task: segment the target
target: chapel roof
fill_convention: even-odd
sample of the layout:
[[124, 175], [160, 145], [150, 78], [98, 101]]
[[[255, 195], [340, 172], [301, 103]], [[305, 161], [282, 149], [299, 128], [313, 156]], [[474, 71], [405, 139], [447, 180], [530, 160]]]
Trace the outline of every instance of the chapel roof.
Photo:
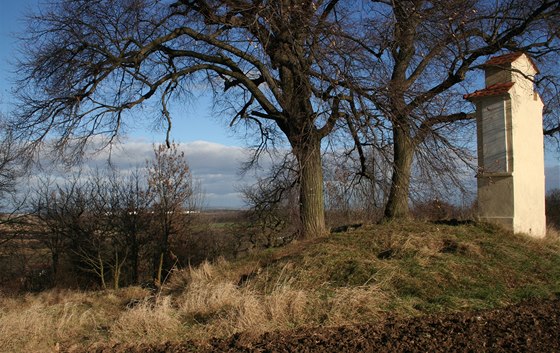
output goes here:
[[[501, 67], [508, 66], [519, 58], [525, 53], [522, 52], [515, 52], [493, 57], [488, 60], [483, 66], [494, 66]], [[529, 55], [525, 54], [531, 64], [537, 73], [540, 73], [535, 63]]]
[[478, 98], [494, 96], [505, 94], [509, 91], [514, 84], [514, 82], [507, 82], [505, 83], [499, 83], [489, 86], [485, 88], [463, 96], [464, 99], [470, 100]]

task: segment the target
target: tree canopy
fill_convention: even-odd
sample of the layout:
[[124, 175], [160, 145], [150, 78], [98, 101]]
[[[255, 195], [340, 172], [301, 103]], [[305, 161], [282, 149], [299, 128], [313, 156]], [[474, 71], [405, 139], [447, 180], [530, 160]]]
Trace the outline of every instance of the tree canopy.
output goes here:
[[[353, 141], [363, 164], [363, 146], [376, 146], [371, 140], [380, 130], [387, 134], [392, 150], [387, 158], [392, 161], [392, 180], [386, 215], [390, 217], [407, 216], [411, 163], [422, 151], [461, 151], [453, 139], [456, 124], [469, 118], [470, 108], [460, 97], [476, 82], [469, 76], [489, 56], [506, 51], [523, 51], [542, 61], [558, 59], [559, 2], [550, 0], [534, 0], [529, 6], [522, 0], [479, 1], [437, 0], [380, 1], [340, 0], [60, 0], [41, 7], [28, 21], [29, 28], [23, 36], [23, 53], [18, 67], [21, 79], [17, 89], [21, 101], [11, 126], [16, 136], [30, 142], [30, 148], [52, 137], [58, 150], [70, 149], [75, 156], [93, 136], [103, 136], [111, 144], [134, 118], [137, 110], [151, 108], [154, 118], [164, 123], [169, 133], [173, 120], [169, 106], [202, 89], [211, 89], [215, 99], [224, 102], [232, 123], [245, 122], [258, 130], [263, 148], [278, 131], [285, 136], [297, 161], [301, 231], [305, 237], [325, 234], [321, 142], [338, 129]], [[549, 90], [557, 80], [552, 71], [543, 82]], [[548, 120], [545, 130], [551, 134], [558, 131], [556, 121]], [[431, 161], [450, 161], [438, 157], [438, 153], [424, 154]]]

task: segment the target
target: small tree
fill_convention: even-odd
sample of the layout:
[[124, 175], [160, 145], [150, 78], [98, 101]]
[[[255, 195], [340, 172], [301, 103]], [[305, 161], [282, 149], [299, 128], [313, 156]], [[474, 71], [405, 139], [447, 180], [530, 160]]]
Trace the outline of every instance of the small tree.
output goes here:
[[86, 209], [86, 201], [83, 194], [83, 190], [79, 182], [78, 176], [74, 176], [63, 185], [55, 185], [49, 180], [42, 180], [36, 188], [30, 201], [32, 211], [39, 220], [38, 228], [41, 230], [37, 236], [40, 242], [49, 250], [51, 257], [51, 268], [54, 284], [57, 281], [61, 258], [71, 247], [73, 243], [79, 243], [76, 238], [83, 233], [81, 226]]
[[[299, 195], [297, 191], [299, 181], [297, 170], [297, 163], [290, 154], [284, 154], [280, 151], [276, 151], [270, 156], [272, 164], [267, 175], [259, 176], [254, 184], [240, 189], [246, 204], [249, 208], [250, 229], [248, 238], [241, 233], [237, 234], [238, 248], [243, 248], [248, 239], [251, 247], [271, 247], [280, 245], [290, 241], [296, 236], [300, 227], [299, 222], [300, 218], [298, 214]], [[245, 172], [251, 167], [254, 160], [245, 166]]]
[[116, 195], [119, 201], [119, 207], [114, 209], [112, 220], [116, 229], [123, 238], [127, 245], [128, 252], [127, 263], [125, 267], [126, 275], [126, 281], [131, 284], [139, 283], [140, 279], [140, 272], [141, 252], [143, 248], [149, 241], [148, 232], [150, 221], [150, 196], [147, 189], [146, 176], [143, 171], [137, 168], [134, 172], [127, 176], [120, 175], [116, 175], [110, 180], [113, 185], [112, 189], [116, 191]]
[[176, 260], [170, 249], [170, 238], [178, 234], [185, 226], [190, 213], [196, 209], [196, 194], [189, 166], [185, 158], [184, 152], [179, 150], [179, 146], [173, 142], [168, 149], [165, 145], [154, 146], [154, 159], [147, 162], [148, 184], [148, 193], [153, 202], [153, 239], [155, 244], [153, 266], [154, 271], [153, 276], [156, 285], [160, 285], [175, 264]]
[[[109, 175], [98, 169], [95, 173], [84, 176], [79, 174], [62, 184], [54, 184], [48, 181], [40, 183], [31, 200], [31, 206], [39, 221], [38, 228], [42, 231], [36, 236], [50, 252], [53, 278], [56, 282], [62, 256], [66, 255], [73, 265], [74, 270], [78, 273], [88, 273], [94, 275], [102, 288], [108, 288], [108, 279], [112, 280], [111, 287], [118, 289], [123, 281], [122, 276], [127, 270], [133, 251], [139, 252], [138, 240], [141, 229], [137, 226], [132, 232], [125, 222], [127, 217], [132, 217], [126, 209], [127, 198], [123, 196], [122, 179], [115, 170], [110, 170]], [[129, 199], [135, 195], [127, 195]], [[136, 270], [138, 260], [136, 256]]]
[[110, 168], [106, 174], [98, 170], [88, 178], [90, 207], [88, 217], [92, 223], [93, 231], [89, 240], [90, 247], [94, 253], [93, 257], [85, 254], [84, 258], [89, 260], [91, 267], [100, 277], [103, 287], [106, 287], [104, 275], [109, 273], [105, 270], [110, 270], [113, 289], [118, 289], [122, 281], [121, 277], [130, 252], [131, 245], [128, 239], [129, 233], [122, 230], [120, 219], [126, 208], [120, 193], [121, 185], [121, 179], [117, 170]]

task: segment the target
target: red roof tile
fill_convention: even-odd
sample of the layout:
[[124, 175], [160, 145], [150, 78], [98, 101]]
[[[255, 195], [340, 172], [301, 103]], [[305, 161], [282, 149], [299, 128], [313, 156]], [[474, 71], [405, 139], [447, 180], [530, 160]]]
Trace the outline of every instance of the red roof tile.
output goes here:
[[[516, 60], [524, 54], [523, 52], [512, 52], [514, 53], [510, 53], [490, 58], [483, 66], [507, 66]], [[529, 55], [527, 55], [528, 58], [531, 64], [536, 71], [538, 73], [540, 72], [539, 71], [535, 63]]]
[[521, 52], [512, 52], [514, 53], [510, 53], [490, 58], [484, 65], [493, 66], [508, 64], [512, 63], [514, 61], [520, 57], [523, 53]]
[[505, 83], [498, 83], [485, 88], [481, 90], [478, 90], [472, 93], [463, 95], [464, 99], [471, 100], [475, 98], [494, 96], [504, 94], [508, 92], [510, 88], [514, 85], [514, 82], [509, 82]]

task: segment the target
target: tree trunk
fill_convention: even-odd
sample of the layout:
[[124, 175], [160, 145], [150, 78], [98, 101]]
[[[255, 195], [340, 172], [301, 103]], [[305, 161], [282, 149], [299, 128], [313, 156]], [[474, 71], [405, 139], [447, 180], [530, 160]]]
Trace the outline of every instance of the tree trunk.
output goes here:
[[155, 255], [154, 258], [154, 268], [155, 266], [154, 273], [154, 281], [157, 287], [159, 288], [162, 284], [162, 275], [164, 263], [164, 254], [163, 249], [160, 253]]
[[396, 123], [393, 129], [394, 143], [393, 147], [394, 155], [392, 181], [388, 200], [385, 211], [385, 220], [402, 219], [406, 219], [410, 218], [409, 203], [409, 196], [411, 172], [414, 153], [414, 145], [410, 135], [410, 131], [408, 127], [400, 126]]
[[113, 269], [113, 287], [114, 291], [119, 289], [119, 285], [121, 272], [121, 260], [120, 262], [118, 251], [115, 251], [115, 256], [114, 261], [115, 261]]
[[301, 236], [305, 238], [319, 237], [326, 235], [324, 211], [323, 178], [321, 151], [321, 140], [316, 136], [306, 137], [306, 142], [300, 146], [294, 146], [294, 151], [299, 164], [300, 172], [300, 206]]
[[169, 256], [169, 238], [172, 231], [172, 222], [170, 212], [168, 207], [163, 206], [162, 210], [160, 210], [159, 215], [161, 224], [161, 234], [157, 248], [157, 252], [154, 257], [154, 279], [156, 283], [163, 284], [162, 282], [166, 279], [171, 269], [169, 265], [170, 261], [168, 260]]
[[59, 255], [58, 251], [52, 251], [51, 256], [51, 262], [52, 260], [51, 268], [52, 274], [51, 278], [51, 282], [50, 284], [54, 286], [57, 285], [58, 276], [59, 262]]
[[130, 264], [129, 275], [129, 284], [139, 284], [139, 273], [138, 269], [139, 265], [139, 247], [138, 240], [136, 235], [134, 235], [133, 239], [130, 246], [131, 246]]
[[105, 271], [103, 259], [102, 259], [100, 254], [98, 252], [97, 257], [98, 265], [98, 274], [100, 278], [101, 284], [103, 290], [107, 289], [105, 278]]

